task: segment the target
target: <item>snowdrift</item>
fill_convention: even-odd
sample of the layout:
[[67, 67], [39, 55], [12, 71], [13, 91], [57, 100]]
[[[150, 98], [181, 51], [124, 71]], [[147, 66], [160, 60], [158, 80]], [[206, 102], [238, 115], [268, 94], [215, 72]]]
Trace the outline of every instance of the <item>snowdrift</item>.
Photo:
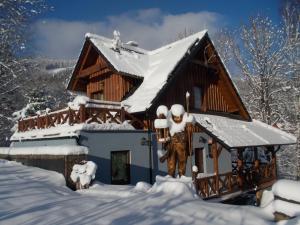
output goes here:
[[289, 180], [278, 180], [273, 186], [271, 191], [264, 191], [263, 194], [261, 201], [261, 207], [265, 209], [268, 212], [274, 214], [274, 213], [278, 213], [286, 215], [289, 217], [295, 217], [300, 216], [300, 182]]

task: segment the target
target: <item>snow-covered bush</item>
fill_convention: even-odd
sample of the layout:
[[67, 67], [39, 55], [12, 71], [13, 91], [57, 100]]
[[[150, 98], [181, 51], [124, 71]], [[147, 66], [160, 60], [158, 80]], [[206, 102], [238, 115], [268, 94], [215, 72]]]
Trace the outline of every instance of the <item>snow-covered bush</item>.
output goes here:
[[84, 188], [88, 188], [92, 180], [95, 179], [96, 169], [97, 171], [97, 166], [94, 162], [90, 161], [84, 161], [83, 164], [75, 164], [73, 167], [70, 177], [73, 182], [77, 184], [80, 184], [80, 189]]

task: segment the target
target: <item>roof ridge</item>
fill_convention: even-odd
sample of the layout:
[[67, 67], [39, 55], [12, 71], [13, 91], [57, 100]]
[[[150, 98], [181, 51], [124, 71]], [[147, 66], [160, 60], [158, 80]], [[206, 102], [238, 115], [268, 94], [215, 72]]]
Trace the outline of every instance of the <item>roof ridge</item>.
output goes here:
[[[201, 37], [206, 33], [209, 31], [206, 29], [203, 30], [198, 32], [190, 35], [179, 40], [177, 40], [167, 44], [155, 49], [151, 50], [149, 50], [139, 47], [132, 46], [128, 44], [124, 43], [123, 42], [121, 47], [127, 50], [129, 50], [144, 54], [151, 55], [155, 54], [163, 50], [186, 40], [187, 39], [197, 37]], [[87, 33], [85, 35], [86, 38], [95, 38], [100, 39], [104, 41], [112, 43], [111, 42], [114, 40], [97, 34]]]
[[179, 43], [191, 38], [191, 39], [197, 37], [197, 36], [203, 38], [201, 37], [205, 36], [203, 35], [209, 31], [206, 29], [205, 29], [201, 31], [190, 35], [181, 39], [177, 40], [162, 46], [153, 50], [148, 51], [149, 55], [152, 55], [157, 53], [176, 44], [180, 44]]

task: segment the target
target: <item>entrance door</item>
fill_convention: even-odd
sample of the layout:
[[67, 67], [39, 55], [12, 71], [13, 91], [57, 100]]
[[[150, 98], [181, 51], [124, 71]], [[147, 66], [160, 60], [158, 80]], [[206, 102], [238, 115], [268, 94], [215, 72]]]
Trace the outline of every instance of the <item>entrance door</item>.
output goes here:
[[112, 152], [111, 153], [111, 183], [114, 184], [129, 184], [130, 182], [130, 151], [114, 151]]
[[198, 167], [198, 171], [199, 173], [203, 173], [204, 172], [203, 163], [203, 148], [195, 148], [195, 165]]

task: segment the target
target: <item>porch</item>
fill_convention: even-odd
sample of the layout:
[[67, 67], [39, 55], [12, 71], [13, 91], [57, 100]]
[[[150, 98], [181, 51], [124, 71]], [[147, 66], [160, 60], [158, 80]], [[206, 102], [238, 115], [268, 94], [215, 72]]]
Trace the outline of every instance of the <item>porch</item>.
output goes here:
[[[205, 171], [200, 170], [201, 174], [194, 174], [194, 181], [197, 192], [203, 199], [208, 199], [216, 197], [221, 197], [236, 192], [243, 192], [262, 189], [269, 187], [277, 180], [276, 161], [276, 152], [284, 145], [294, 144], [297, 141], [295, 137], [281, 130], [255, 120], [251, 121], [244, 121], [221, 116], [205, 114], [194, 114], [198, 129], [197, 132], [201, 135], [197, 137], [197, 140], [192, 143], [198, 145], [197, 148], [204, 149], [203, 162], [211, 162], [210, 167]], [[226, 152], [227, 157], [223, 157]]]

